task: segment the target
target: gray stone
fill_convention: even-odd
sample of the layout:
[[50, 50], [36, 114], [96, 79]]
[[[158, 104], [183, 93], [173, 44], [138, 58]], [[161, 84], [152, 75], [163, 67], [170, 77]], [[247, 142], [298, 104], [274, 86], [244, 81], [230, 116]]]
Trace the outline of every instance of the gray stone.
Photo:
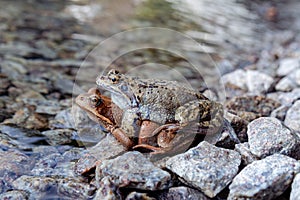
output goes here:
[[92, 197], [96, 190], [96, 188], [95, 186], [88, 183], [82, 182], [77, 179], [71, 178], [67, 178], [63, 179], [59, 179], [57, 182], [57, 191], [59, 195], [69, 197], [72, 199], [88, 199]]
[[247, 89], [246, 76], [246, 72], [242, 70], [239, 69], [227, 74], [226, 74], [222, 76], [222, 83], [225, 85], [229, 83], [230, 84], [232, 84], [242, 89]]
[[140, 189], [147, 190], [159, 190], [166, 189], [170, 187], [171, 181], [171, 175], [165, 171], [161, 170], [161, 169], [154, 166], [152, 162], [145, 158], [141, 153], [134, 151], [128, 152], [114, 159], [102, 161], [96, 168], [96, 182], [99, 183], [102, 178], [106, 176], [110, 177], [114, 184], [119, 187], [123, 187]]
[[49, 144], [54, 146], [57, 145], [64, 144], [68, 144], [72, 142], [72, 138], [74, 138], [75, 131], [68, 129], [56, 129], [54, 130], [50, 130], [41, 132], [41, 134], [47, 137], [48, 138], [47, 141]]
[[290, 196], [290, 200], [299, 200], [300, 198], [300, 174], [297, 174], [294, 178], [291, 188], [292, 188], [291, 191]]
[[275, 109], [271, 112], [270, 117], [274, 117], [282, 121], [284, 121], [286, 114], [286, 113], [289, 108], [288, 106], [283, 105]]
[[230, 191], [228, 198], [229, 200], [238, 199], [260, 199], [269, 200], [274, 199], [278, 196], [282, 194], [290, 185], [295, 175], [300, 169], [300, 164], [294, 159], [284, 155], [278, 154], [274, 154], [263, 159], [252, 163], [244, 168], [233, 180], [229, 187]]
[[271, 86], [274, 81], [274, 79], [270, 76], [261, 72], [252, 70], [247, 70], [246, 73], [246, 84], [249, 92], [252, 93], [257, 94], [264, 93], [269, 90]]
[[291, 72], [297, 68], [299, 68], [300, 66], [299, 59], [295, 58], [285, 58], [280, 61], [279, 67], [277, 71], [277, 75], [279, 76], [283, 76], [287, 75]]
[[279, 100], [281, 104], [288, 106], [292, 105], [294, 102], [300, 98], [300, 88], [296, 88], [290, 92], [282, 93], [281, 93], [277, 96], [275, 100]]
[[207, 200], [211, 199], [209, 198], [199, 191], [194, 189], [182, 186], [178, 186], [180, 187], [173, 187], [171, 188], [166, 192], [159, 196], [159, 200], [196, 200], [194, 199], [201, 200]]
[[10, 191], [0, 194], [0, 199], [5, 200], [21, 200], [28, 199], [28, 195], [25, 191], [19, 190], [14, 190]]
[[46, 194], [52, 191], [56, 191], [56, 188], [57, 184], [55, 179], [48, 177], [36, 177], [24, 175], [17, 179], [12, 183], [14, 187], [15, 188], [19, 190], [23, 190], [27, 191], [30, 195], [30, 199], [44, 199], [42, 198], [48, 195]]
[[298, 100], [291, 106], [287, 112], [284, 123], [285, 125], [294, 130], [299, 132], [300, 130], [300, 100]]
[[131, 192], [126, 198], [125, 200], [142, 200], [140, 199], [145, 200], [156, 200], [156, 198], [151, 197], [147, 195], [147, 193]]
[[117, 156], [126, 151], [126, 148], [117, 141], [111, 134], [107, 134], [98, 144], [88, 149], [87, 148], [87, 153], [81, 158], [78, 161], [75, 166], [75, 173], [79, 174], [83, 174], [95, 168], [97, 163], [99, 163], [105, 160], [113, 158]]
[[211, 198], [215, 196], [229, 184], [233, 178], [237, 173], [241, 160], [241, 156], [235, 151], [216, 147], [204, 141], [197, 146], [191, 149], [185, 153], [177, 155], [167, 160], [166, 165], [168, 169], [175, 173], [179, 176], [189, 185], [195, 187]]
[[249, 143], [248, 142], [237, 144], [236, 145], [234, 150], [238, 152], [238, 154], [239, 152], [242, 158], [242, 163], [243, 165], [247, 165], [255, 161], [256, 160], [258, 160], [257, 156], [253, 155], [250, 150], [249, 147]]
[[118, 188], [113, 184], [109, 177], [104, 177], [99, 183], [98, 190], [97, 188], [96, 194], [94, 198], [94, 200], [116, 200], [121, 199], [121, 196], [119, 194]]
[[63, 109], [61, 105], [56, 101], [51, 100], [47, 100], [33, 99], [29, 98], [27, 99], [23, 99], [24, 104], [28, 105], [32, 105], [36, 107], [36, 108], [35, 112], [41, 114], [55, 115]]
[[247, 131], [249, 142], [248, 140], [251, 153], [260, 158], [262, 158], [275, 153], [280, 153], [291, 156], [297, 157], [299, 150], [298, 151], [300, 142], [299, 140], [289, 129], [282, 125], [281, 121], [275, 118], [269, 117], [262, 117], [255, 120], [248, 124], [248, 131]]
[[288, 76], [287, 76], [283, 78], [276, 84], [275, 89], [279, 91], [286, 91], [284, 92], [290, 91], [296, 87], [298, 85]]

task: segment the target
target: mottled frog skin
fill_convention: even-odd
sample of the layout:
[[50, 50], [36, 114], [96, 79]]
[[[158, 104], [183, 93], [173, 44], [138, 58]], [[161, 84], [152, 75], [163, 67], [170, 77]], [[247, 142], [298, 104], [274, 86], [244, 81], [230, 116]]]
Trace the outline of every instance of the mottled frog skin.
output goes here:
[[141, 79], [137, 77], [132, 77], [119, 73], [119, 71], [112, 69], [105, 75], [98, 76], [96, 82], [99, 88], [107, 90], [111, 92], [112, 101], [124, 111], [124, 115], [121, 124], [121, 128], [126, 131], [129, 136], [133, 137], [137, 135], [139, 128], [140, 120], [149, 120], [164, 125], [162, 124], [172, 123], [173, 128], [175, 122], [179, 128], [187, 126], [191, 123], [199, 125], [196, 131], [203, 133], [215, 133], [223, 126], [223, 106], [216, 102], [210, 100], [202, 94], [184, 86], [178, 82], [152, 79]]

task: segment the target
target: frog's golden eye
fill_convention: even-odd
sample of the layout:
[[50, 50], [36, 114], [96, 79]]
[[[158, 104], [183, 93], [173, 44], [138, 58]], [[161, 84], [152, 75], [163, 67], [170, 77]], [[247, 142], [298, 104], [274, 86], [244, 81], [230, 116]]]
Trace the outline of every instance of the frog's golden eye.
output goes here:
[[91, 98], [90, 96], [90, 101], [91, 105], [95, 107], [99, 106], [102, 102], [102, 100], [96, 96], [92, 96]]

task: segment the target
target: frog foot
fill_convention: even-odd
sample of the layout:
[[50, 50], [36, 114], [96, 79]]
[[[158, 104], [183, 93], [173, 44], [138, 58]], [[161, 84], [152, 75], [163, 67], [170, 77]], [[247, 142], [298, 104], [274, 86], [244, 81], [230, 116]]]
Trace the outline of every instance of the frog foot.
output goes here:
[[180, 124], [166, 124], [164, 125], [163, 125], [154, 130], [151, 135], [153, 136], [157, 135], [162, 132], [164, 132], [173, 133], [173, 134], [177, 131], [182, 127]]

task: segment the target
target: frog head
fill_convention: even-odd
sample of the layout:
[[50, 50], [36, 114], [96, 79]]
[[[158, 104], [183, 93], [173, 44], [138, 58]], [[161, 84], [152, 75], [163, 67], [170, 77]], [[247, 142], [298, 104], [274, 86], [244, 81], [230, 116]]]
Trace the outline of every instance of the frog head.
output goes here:
[[101, 75], [97, 77], [96, 82], [99, 88], [101, 88], [109, 91], [113, 94], [112, 97], [113, 101], [120, 107], [122, 108], [131, 107], [136, 107], [137, 105], [136, 97], [132, 91], [131, 84], [130, 84], [133, 80], [133, 78], [120, 73], [118, 70], [112, 69], [106, 74], [108, 75]]

